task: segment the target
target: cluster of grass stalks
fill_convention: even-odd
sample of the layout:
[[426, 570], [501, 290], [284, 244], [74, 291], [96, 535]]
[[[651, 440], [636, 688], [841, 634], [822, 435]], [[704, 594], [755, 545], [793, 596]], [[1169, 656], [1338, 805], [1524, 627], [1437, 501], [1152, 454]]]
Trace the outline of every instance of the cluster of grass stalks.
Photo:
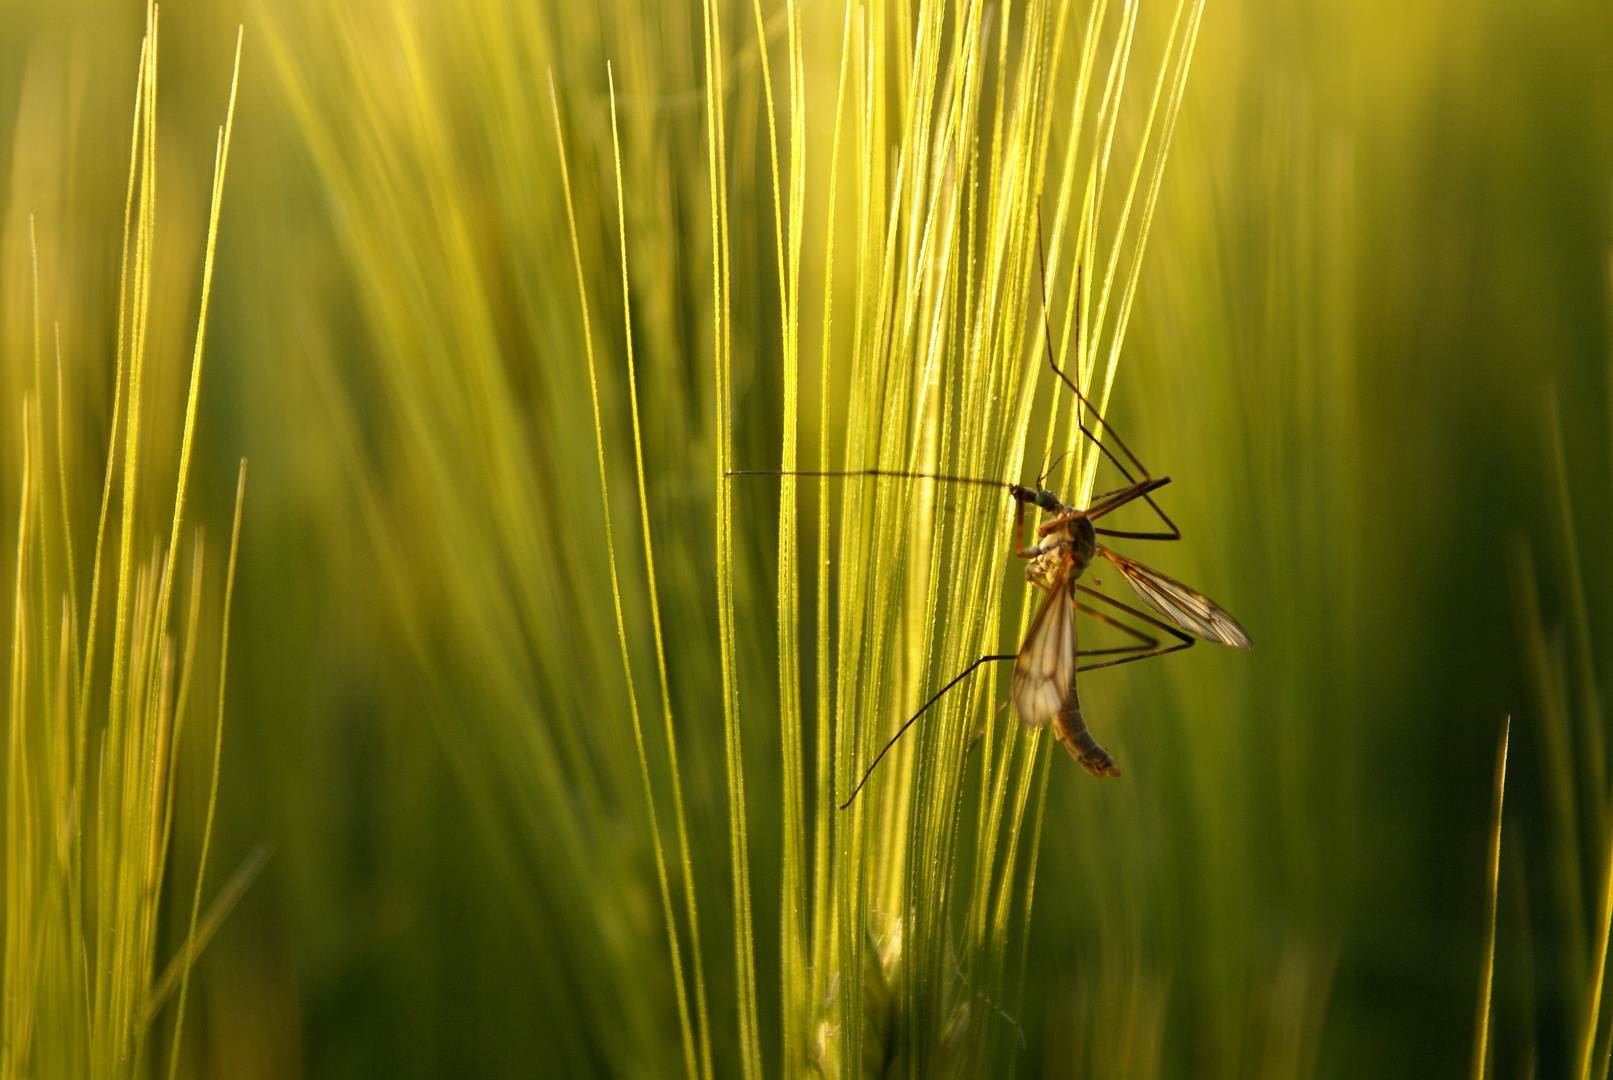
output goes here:
[[[1507, 1045], [1475, 1060], [1474, 1078], [1495, 1067], [1498, 1053], [1532, 1069], [1540, 1053], [1533, 1002], [1543, 998], [1564, 1029], [1566, 1075], [1604, 1080], [1613, 1057], [1613, 1006], [1606, 991], [1609, 938], [1613, 930], [1613, 788], [1609, 788], [1607, 724], [1600, 695], [1590, 613], [1559, 410], [1553, 393], [1542, 427], [1555, 544], [1548, 582], [1559, 597], [1566, 625], [1548, 625], [1541, 600], [1541, 578], [1529, 540], [1515, 536], [1510, 552], [1510, 574], [1520, 649], [1530, 684], [1538, 740], [1549, 846], [1530, 871], [1515, 840], [1511, 855], [1512, 918], [1499, 929], [1511, 939], [1514, 978], [1532, 981], [1536, 964], [1533, 957], [1544, 928], [1548, 951], [1541, 985], [1519, 986], [1523, 1006], [1513, 1017]], [[1530, 916], [1526, 877], [1539, 872], [1547, 901], [1543, 912]], [[1492, 921], [1497, 917], [1497, 886], [1492, 886]]]
[[[199, 526], [186, 535], [186, 498], [203, 366], [208, 300], [234, 102], [218, 135], [205, 262], [185, 398], [163, 402], [156, 372], [168, 361], [150, 332], [157, 248], [158, 18], [151, 7], [140, 51], [117, 294], [80, 301], [116, 304], [115, 356], [64, 364], [61, 324], [75, 313], [42, 311], [38, 234], [28, 218], [30, 315], [8, 367], [24, 375], [19, 426], [7, 428], [20, 447], [6, 754], [4, 1006], [0, 1022], [0, 1077], [126, 1077], [176, 1074], [194, 961], [256, 869], [249, 865], [222, 889], [205, 887], [219, 778], [229, 618], [240, 533], [245, 466], [241, 466], [227, 564], [208, 559]], [[75, 378], [112, 383], [113, 400], [104, 461], [76, 453], [93, 392], [72, 386]], [[197, 770], [207, 792], [201, 806], [182, 796], [181, 769]], [[189, 844], [182, 878], [179, 836]], [[164, 434], [178, 452], [164, 461]], [[216, 663], [213, 680], [199, 670]]]
[[[1096, 5], [1072, 22], [1067, 6], [1032, 7], [994, 36], [986, 10], [965, 8], [951, 27], [943, 10], [925, 7], [887, 42], [878, 21], [847, 11], [834, 133], [827, 151], [828, 220], [821, 322], [817, 460], [803, 459], [796, 442], [801, 395], [796, 365], [803, 329], [797, 289], [783, 289], [783, 468], [903, 470], [1021, 480], [1030, 456], [1077, 505], [1090, 493], [1099, 457], [1073, 424], [1073, 401], [1055, 396], [1050, 418], [1033, 428], [1039, 393], [1055, 390], [1045, 348], [1102, 404], [1112, 387], [1199, 18], [1196, 4], [1149, 12], [1165, 31], [1134, 53], [1143, 7]], [[1018, 991], [1049, 760], [1040, 738], [1004, 718], [993, 678], [980, 676], [942, 700], [846, 811], [838, 810], [887, 736], [942, 684], [981, 654], [1011, 650], [1026, 629], [1036, 594], [1020, 593], [1018, 617], [1002, 625], [1004, 566], [1010, 562], [1009, 507], [989, 490], [918, 482], [817, 487], [816, 711], [811, 728], [803, 724], [798, 482], [782, 478], [778, 564], [779, 718], [784, 777], [782, 957], [785, 1071], [801, 1053], [825, 1075], [970, 1075], [1007, 1069], [1021, 1046]], [[786, 250], [799, 260], [807, 154], [797, 152], [787, 201], [775, 179], [775, 219], [789, 222]], [[772, 498], [734, 485], [719, 492], [719, 537], [731, 527], [735, 507]], [[885, 68], [889, 47], [909, 80], [890, 93], [863, 72]], [[1042, 190], [1047, 189], [1053, 242], [1045, 270], [1040, 259]], [[837, 236], [836, 197], [843, 183], [857, 226]], [[1043, 273], [1053, 282], [1053, 314], [1044, 325], [1038, 303]], [[835, 415], [831, 371], [844, 364], [844, 418]], [[734, 561], [719, 541], [718, 583], [735, 577]], [[1118, 147], [1115, 135], [1134, 95], [1143, 99]], [[840, 495], [840, 534], [831, 548], [831, 507]], [[792, 79], [791, 115], [810, 107]], [[732, 730], [744, 710], [732, 694], [727, 717]], [[791, 779], [814, 780], [810, 803]], [[814, 754], [804, 753], [801, 731], [815, 733]]]
[[[1049, 755], [996, 707], [996, 684], [983, 676], [940, 704], [845, 814], [835, 810], [889, 732], [954, 671], [1023, 634], [1033, 598], [1017, 591], [1003, 620], [1010, 506], [995, 494], [933, 485], [720, 480], [729, 468], [889, 468], [1015, 479], [1050, 462], [1066, 498], [1082, 500], [1098, 468], [1041, 356], [1048, 347], [1101, 404], [1111, 391], [1201, 14], [1200, 4], [1042, 4], [1001, 12], [983, 5], [752, 9], [609, 6], [587, 16], [485, 3], [426, 15], [335, 4], [263, 12], [275, 61], [338, 218], [376, 362], [361, 372], [316, 362], [399, 625], [422, 676], [419, 692], [538, 954], [557, 1060], [629, 1072], [676, 1059], [687, 1073], [967, 1074], [1008, 1065], [1023, 1044], [1017, 998]], [[349, 384], [364, 379], [386, 419], [370, 443]], [[1043, 323], [1039, 243], [1045, 201], [1052, 317]], [[714, 820], [726, 819], [727, 852], [710, 844]], [[467, 95], [485, 106], [468, 119], [453, 106]], [[671, 976], [642, 981], [645, 955]], [[714, 789], [710, 754], [726, 763]]]

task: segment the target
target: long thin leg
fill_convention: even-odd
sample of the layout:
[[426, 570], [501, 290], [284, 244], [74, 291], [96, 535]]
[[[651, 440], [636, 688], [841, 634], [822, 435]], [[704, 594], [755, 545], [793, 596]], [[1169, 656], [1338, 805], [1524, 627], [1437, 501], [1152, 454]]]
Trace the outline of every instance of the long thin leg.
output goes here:
[[1140, 644], [1128, 646], [1077, 651], [1079, 656], [1091, 656], [1141, 652], [1159, 648], [1159, 639], [1150, 636], [1078, 601], [1072, 601], [1075, 607], [1080, 611], [1093, 618], [1105, 623], [1138, 640]]
[[1005, 481], [937, 473], [915, 472], [877, 468], [849, 470], [794, 470], [744, 469], [728, 470], [723, 474], [724, 478], [747, 476], [775, 477], [836, 478], [842, 479], [869, 478], [932, 480], [991, 488], [1010, 488], [1014, 486]]
[[1169, 533], [1108, 529], [1094, 526], [1095, 533], [1112, 537], [1172, 541], [1181, 539], [1180, 530], [1175, 524], [1153, 500], [1150, 493], [1169, 482], [1169, 478], [1151, 478], [1113, 493], [1088, 508], [1088, 518], [1095, 521], [1140, 497], [1150, 506], [1169, 529]]
[[[1168, 533], [1119, 530], [1094, 527], [1094, 533], [1112, 538], [1169, 541], [1176, 541], [1181, 539], [1180, 531], [1169, 518], [1164, 518], [1171, 527], [1172, 531]], [[1152, 506], [1152, 501], [1145, 496], [1145, 500]], [[1160, 517], [1165, 517], [1161, 511]]]
[[1016, 503], [1015, 512], [1014, 537], [1016, 548], [1016, 557], [1023, 559], [1034, 558], [1041, 553], [1039, 548], [1026, 546], [1025, 541], [1025, 511], [1028, 500], [1020, 493], [1025, 489], [1015, 489], [1013, 492]]
[[[1042, 272], [1040, 278], [1044, 339], [1049, 367], [1072, 392], [1098, 425], [1110, 434], [1135, 469], [1146, 479], [1149, 475], [1148, 470], [1126, 446], [1121, 438], [1092, 405], [1079, 388], [1055, 362], [1051, 346], [1051, 331], [1047, 316], [1046, 272], [1042, 238], [1041, 211], [1038, 205], [1038, 257]], [[1078, 412], [1076, 420], [1077, 426], [1096, 447], [1110, 459], [1128, 481], [1134, 481], [1133, 477], [1116, 455], [1082, 423]], [[1076, 283], [1076, 303], [1080, 303], [1080, 269], [1078, 265]], [[1078, 306], [1074, 317], [1079, 320], [1081, 312]]]
[[1090, 501], [1084, 515], [1094, 521], [1122, 507], [1139, 498], [1146, 502], [1160, 520], [1169, 528], [1170, 532], [1149, 532], [1110, 529], [1094, 527], [1096, 533], [1112, 537], [1174, 541], [1182, 539], [1180, 530], [1151, 497], [1151, 492], [1171, 482], [1169, 477], [1156, 478], [1146, 477], [1125, 487], [1109, 492]]
[[1113, 660], [1080, 666], [1078, 672], [1098, 669], [1168, 654], [1192, 647], [1197, 642], [1194, 638], [1179, 629], [1097, 591], [1077, 583], [1075, 589], [1105, 603], [1172, 635], [1177, 640], [1177, 644]]
[[[1042, 524], [1038, 529], [1038, 535], [1046, 535], [1065, 524], [1082, 517], [1095, 521], [1140, 498], [1153, 504], [1149, 493], [1171, 482], [1168, 477], [1146, 479], [1108, 494], [1085, 509], [1060, 515]], [[1094, 532], [1106, 535], [1143, 539], [1179, 540], [1181, 531], [1159, 510], [1160, 516], [1171, 528], [1171, 533], [1145, 533], [1094, 528]]]
[[983, 655], [971, 664], [930, 698], [912, 717], [907, 720], [887, 742], [869, 766], [849, 797], [838, 808], [843, 811], [848, 808], [882, 759], [908, 729], [938, 700], [981, 665], [990, 662], [1016, 660], [1018, 654]]
[[1132, 531], [1114, 530], [1102, 528], [1095, 528], [1094, 533], [1112, 538], [1169, 541], [1176, 541], [1181, 539], [1181, 533], [1172, 523], [1173, 533], [1156, 533]]
[[[1152, 474], [1126, 445], [1121, 437], [1084, 395], [1078, 385], [1056, 363], [1051, 346], [1051, 328], [1048, 320], [1045, 254], [1043, 247], [1041, 208], [1038, 204], [1038, 253], [1045, 352], [1050, 369], [1071, 391], [1100, 428], [1113, 439], [1121, 451], [1141, 476], [1141, 482], [1134, 476], [1104, 442], [1082, 423], [1079, 408], [1076, 414], [1076, 425], [1089, 441], [1112, 462], [1130, 485], [1148, 481]], [[1168, 540], [1180, 540], [1180, 531], [1152, 498], [1145, 491], [1141, 496], [1170, 530], [1169, 534], [1097, 530], [1103, 534], [1122, 538]], [[1075, 316], [1078, 328], [1081, 315], [1081, 268], [1078, 262], [1075, 281]]]
[[1097, 504], [1110, 497], [1125, 491], [1133, 485], [1127, 485], [1120, 488], [1114, 489], [1092, 496], [1089, 501], [1093, 504]]

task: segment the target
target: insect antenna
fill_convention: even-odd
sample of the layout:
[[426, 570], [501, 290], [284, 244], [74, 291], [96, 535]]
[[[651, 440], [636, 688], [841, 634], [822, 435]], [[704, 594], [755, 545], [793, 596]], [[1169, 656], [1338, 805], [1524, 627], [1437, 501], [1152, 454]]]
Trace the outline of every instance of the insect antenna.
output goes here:
[[1051, 462], [1037, 478], [1037, 485], [1039, 489], [1047, 477], [1064, 457], [1069, 456], [1069, 451], [1062, 453]]
[[[1082, 422], [1081, 410], [1077, 409], [1075, 419], [1076, 426], [1088, 440], [1112, 462], [1128, 483], [1170, 529], [1170, 533], [1148, 533], [1102, 529], [1094, 530], [1100, 534], [1124, 538], [1174, 540], [1180, 539], [1180, 530], [1151, 496], [1147, 484], [1151, 474], [1070, 377], [1057, 364], [1051, 346], [1051, 330], [1049, 322], [1042, 212], [1038, 203], [1037, 212], [1038, 227], [1037, 242], [1042, 321], [1044, 325], [1044, 348], [1049, 367], [1070, 390], [1104, 433], [1112, 437], [1121, 451], [1141, 475], [1141, 480], [1135, 477], [1115, 453]], [[1080, 334], [1082, 267], [1078, 261], [1075, 274], [1075, 317]]]

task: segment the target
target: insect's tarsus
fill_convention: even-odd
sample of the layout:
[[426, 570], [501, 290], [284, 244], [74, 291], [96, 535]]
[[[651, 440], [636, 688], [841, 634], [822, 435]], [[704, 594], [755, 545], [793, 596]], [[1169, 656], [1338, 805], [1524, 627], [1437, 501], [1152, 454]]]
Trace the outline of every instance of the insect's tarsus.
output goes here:
[[[1042, 316], [1044, 327], [1044, 345], [1049, 367], [1070, 390], [1106, 433], [1114, 437], [1116, 444], [1145, 479], [1150, 473], [1081, 391], [1078, 385], [1056, 363], [1051, 346], [1051, 331], [1048, 316], [1045, 258], [1042, 233], [1043, 225], [1040, 204], [1037, 213], [1038, 226], [1037, 235], [1039, 274]], [[1135, 482], [1134, 478], [1111, 450], [1082, 423], [1078, 411], [1076, 421], [1079, 428], [1116, 466], [1128, 481]], [[1081, 280], [1082, 268], [1078, 262], [1076, 269], [1075, 294], [1076, 310], [1074, 314], [1078, 324], [1081, 316]]]
[[856, 786], [844, 802], [838, 805], [840, 810], [846, 810], [866, 783], [879, 763], [900, 738], [931, 706], [956, 685], [982, 665], [989, 662], [1015, 660], [1018, 654], [984, 655], [973, 662], [962, 672], [932, 696], [912, 717], [908, 719], [886, 743], [867, 768]]

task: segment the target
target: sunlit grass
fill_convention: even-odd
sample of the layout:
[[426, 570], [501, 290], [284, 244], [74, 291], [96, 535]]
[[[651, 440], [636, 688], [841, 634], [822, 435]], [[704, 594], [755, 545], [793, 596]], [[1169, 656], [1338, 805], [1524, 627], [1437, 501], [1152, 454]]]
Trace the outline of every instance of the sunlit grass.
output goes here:
[[[732, 467], [798, 467], [805, 440], [822, 467], [884, 467], [1023, 479], [1027, 455], [1059, 464], [1065, 496], [1079, 502], [1097, 468], [1043, 362], [1040, 240], [1046, 182], [1056, 353], [1102, 401], [1113, 384], [1202, 8], [1036, 6], [1000, 22], [982, 6], [921, 6], [889, 23], [873, 11], [737, 10], [703, 7], [698, 40], [682, 43], [624, 6], [604, 39], [584, 20], [527, 21], [493, 4], [426, 24], [369, 12], [404, 67], [379, 63], [342, 8], [274, 14], [270, 42], [315, 159], [338, 203], [391, 416], [384, 466], [349, 443], [388, 581], [435, 705], [428, 710], [483, 821], [539, 954], [551, 956], [561, 1058], [679, 1062], [687, 1074], [974, 1070], [1007, 1066], [1024, 1040], [1005, 1003], [1018, 985], [1046, 772], [1039, 741], [997, 714], [993, 679], [981, 677], [942, 704], [843, 815], [835, 809], [885, 736], [951, 672], [1024, 630], [1032, 601], [1021, 587], [1010, 627], [1000, 627], [1010, 506], [972, 488], [722, 480]], [[676, 741], [722, 755], [726, 848], [688, 839]], [[652, 133], [641, 117], [668, 101], [650, 56], [677, 72], [704, 71], [698, 123]], [[472, 71], [490, 108], [478, 130], [449, 132], [445, 103]], [[714, 527], [652, 505], [673, 478], [716, 514]], [[626, 993], [645, 955], [668, 958], [668, 994]], [[513, 232], [492, 243], [465, 177], [489, 168], [477, 188]], [[657, 578], [650, 554], [666, 543], [694, 576]], [[701, 955], [709, 911], [731, 947], [720, 965]], [[554, 70], [554, 123], [525, 73]], [[709, 717], [718, 708], [724, 732], [680, 733], [674, 716]], [[778, 406], [735, 386], [739, 367], [782, 394]], [[660, 929], [624, 909], [649, 884]], [[659, 588], [680, 597], [682, 627], [661, 624]], [[659, 696], [665, 731], [651, 741], [640, 704]], [[538, 387], [510, 366], [528, 352], [545, 358]], [[583, 996], [566, 972], [607, 972]], [[469, 66], [444, 66], [441, 41], [465, 50]], [[686, 704], [673, 707], [671, 669], [684, 673]], [[811, 573], [799, 532], [815, 519]], [[809, 84], [809, 72], [832, 72], [833, 94]], [[328, 408], [350, 415], [330, 373]], [[583, 580], [608, 583], [610, 594], [573, 592]], [[513, 286], [525, 299], [510, 308], [493, 295]], [[444, 626], [468, 648], [438, 650]], [[667, 323], [675, 311], [700, 312], [693, 326]], [[643, 822], [625, 844], [613, 821]], [[683, 251], [657, 239], [682, 229]]]
[[[844, 814], [835, 811], [884, 740], [939, 685], [982, 653], [1003, 651], [999, 592], [1009, 551], [1009, 506], [978, 489], [940, 490], [930, 482], [852, 483], [841, 493], [818, 482], [819, 536], [827, 537], [831, 503], [842, 500], [838, 558], [819, 551], [819, 574], [833, 564], [834, 636], [821, 625], [814, 652], [834, 660], [819, 686], [835, 685], [830, 732], [808, 774], [796, 742], [798, 661], [790, 654], [799, 620], [794, 480], [782, 477], [778, 572], [784, 771], [831, 777], [806, 823], [828, 838], [811, 866], [795, 871], [787, 861], [808, 849], [806, 828], [785, 835], [785, 952], [816, 956], [811, 1060], [826, 1074], [957, 1071], [964, 1075], [1007, 1066], [1023, 1034], [1000, 1006], [1020, 973], [1008, 970], [1010, 933], [1023, 934], [1031, 893], [1021, 865], [1021, 830], [1039, 822], [1037, 736], [1000, 722], [991, 678], [982, 676], [944, 700]], [[844, 442], [829, 465], [1020, 479], [1039, 391], [1049, 386], [1040, 322], [1040, 186], [1050, 159], [1062, 164], [1053, 236], [1076, 235], [1073, 245], [1055, 245], [1050, 271], [1057, 280], [1063, 255], [1108, 272], [1065, 273], [1083, 286], [1080, 327], [1058, 347], [1100, 401], [1111, 385], [1162, 166], [1199, 9], [1176, 8], [1140, 128], [1132, 130], [1117, 191], [1107, 185], [1140, 8], [1097, 5], [1083, 27], [1063, 8], [1036, 9], [993, 41], [984, 10], [966, 12], [954, 36], [931, 8], [918, 12], [906, 100], [853, 77], [844, 116], [890, 118], [893, 155], [877, 155], [866, 118], [851, 129], [852, 154], [831, 145], [823, 184], [854, 192], [858, 226], [846, 284], [823, 303], [853, 311], [843, 422], [832, 419], [834, 402], [819, 402], [819, 416]], [[1056, 438], [1069, 450], [1062, 488], [1077, 503], [1090, 491], [1095, 461], [1073, 427], [1044, 423], [1042, 462], [1054, 460]], [[783, 307], [783, 468], [794, 467], [798, 378], [792, 374], [799, 310]], [[883, 67], [882, 32], [847, 14], [841, 75]], [[828, 881], [826, 907], [805, 938], [803, 880]], [[792, 240], [804, 211], [782, 197], [775, 169], [775, 220], [789, 220]], [[978, 732], [979, 792], [969, 792], [963, 775]], [[1055, 81], [1067, 64], [1074, 77], [1068, 101], [1058, 99]], [[1053, 147], [1047, 134], [1067, 108], [1066, 142]], [[1126, 269], [1117, 313], [1109, 308], [1118, 266]], [[862, 995], [843, 990], [847, 972], [861, 972]], [[1024, 632], [1032, 598], [1025, 594], [1014, 640]], [[742, 489], [718, 498], [755, 501], [760, 494]], [[800, 998], [785, 965], [784, 999]], [[937, 510], [945, 501], [959, 508], [951, 523]], [[719, 556], [719, 582], [734, 572]], [[785, 782], [786, 821], [795, 798]]]
[[[206, 340], [206, 319], [235, 97], [218, 132], [207, 242], [185, 404], [152, 399], [152, 366], [170, 362], [153, 348], [150, 328], [157, 233], [158, 21], [153, 7], [140, 53], [116, 310], [116, 351], [94, 375], [114, 385], [110, 440], [114, 452], [103, 465], [78, 462], [63, 449], [85, 395], [65, 382], [59, 321], [47, 331], [40, 308], [37, 239], [30, 225], [33, 289], [31, 382], [22, 403], [21, 474], [13, 602], [6, 782], [6, 917], [0, 1076], [123, 1077], [176, 1074], [194, 960], [251, 877], [239, 875], [202, 916], [219, 774], [229, 619], [240, 533], [245, 467], [242, 463], [218, 625], [223, 638], [215, 652], [201, 640], [207, 554], [199, 527], [188, 541], [182, 536]], [[193, 880], [173, 880], [176, 830], [194, 827], [175, 803], [182, 748], [198, 738], [210, 747], [210, 777]], [[190, 720], [197, 668], [215, 658], [217, 704], [208, 721]], [[75, 554], [75, 515], [96, 512], [93, 549]], [[169, 428], [178, 436], [177, 462], [171, 466], [152, 447], [152, 433]], [[182, 612], [172, 612], [175, 577], [186, 574]], [[166, 515], [147, 512], [171, 498]]]
[[1609, 1031], [1610, 1006], [1604, 989], [1610, 937], [1613, 932], [1613, 813], [1606, 772], [1606, 735], [1596, 679], [1593, 641], [1557, 398], [1552, 394], [1542, 427], [1556, 513], [1555, 530], [1560, 555], [1555, 576], [1567, 609], [1567, 641], [1561, 628], [1548, 628], [1542, 614], [1537, 573], [1530, 547], [1520, 539], [1512, 549], [1511, 577], [1521, 651], [1531, 681], [1544, 744], [1543, 783], [1549, 800], [1551, 845], [1546, 858], [1547, 889], [1553, 900], [1550, 924], [1564, 942], [1560, 993], [1572, 1032], [1572, 1074], [1582, 1080], [1606, 1078], [1613, 1055], [1613, 1031]]
[[1497, 751], [1494, 792], [1494, 814], [1489, 847], [1486, 915], [1488, 924], [1479, 984], [1475, 1024], [1471, 1074], [1474, 1080], [1483, 1080], [1488, 1068], [1490, 1051], [1490, 1019], [1493, 1001], [1496, 934], [1507, 753], [1510, 735], [1510, 717], [1504, 724]]

